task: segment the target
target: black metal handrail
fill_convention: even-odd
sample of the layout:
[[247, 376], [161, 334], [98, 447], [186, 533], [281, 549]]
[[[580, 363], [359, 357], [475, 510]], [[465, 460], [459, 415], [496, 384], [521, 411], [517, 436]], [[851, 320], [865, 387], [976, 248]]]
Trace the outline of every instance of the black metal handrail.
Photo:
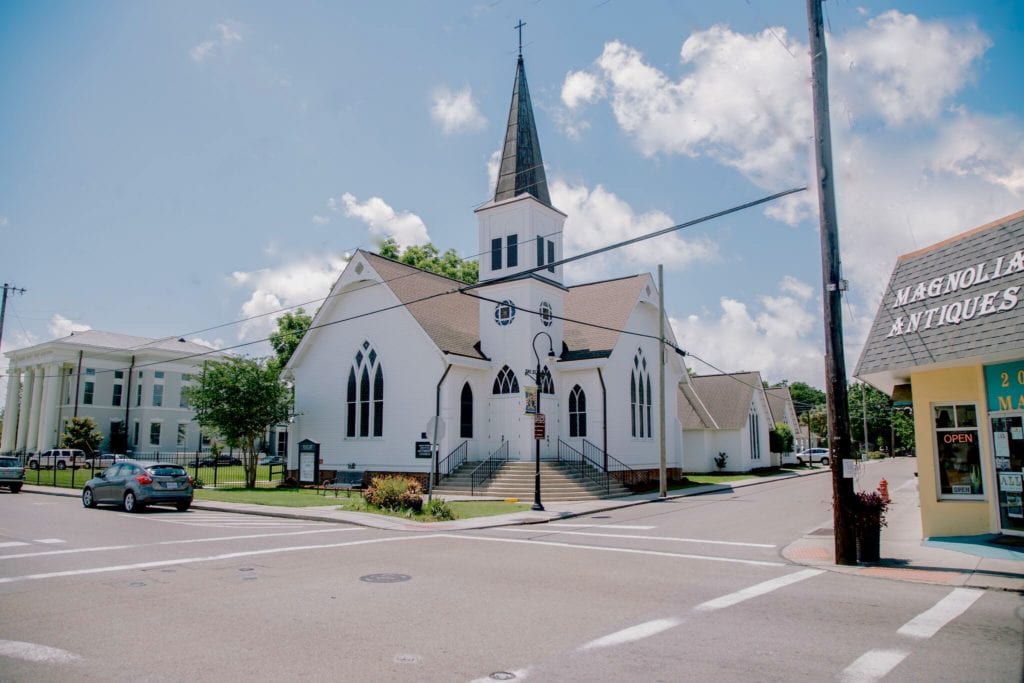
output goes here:
[[468, 441], [464, 441], [454, 449], [442, 460], [438, 464], [435, 474], [435, 485], [440, 483], [440, 481], [448, 477], [456, 470], [464, 464], [468, 456]]
[[597, 462], [599, 467], [617, 480], [624, 486], [629, 487], [642, 483], [640, 473], [604, 451], [598, 446], [583, 438], [583, 452], [591, 462]]
[[509, 459], [509, 442], [503, 441], [501, 445], [483, 462], [475, 468], [471, 474], [471, 495], [475, 495], [475, 488], [478, 484], [482, 484], [492, 477]]
[[584, 454], [559, 438], [557, 455], [558, 461], [582, 477], [590, 480], [605, 490], [606, 495], [610, 492], [610, 480], [600, 463], [593, 461]]

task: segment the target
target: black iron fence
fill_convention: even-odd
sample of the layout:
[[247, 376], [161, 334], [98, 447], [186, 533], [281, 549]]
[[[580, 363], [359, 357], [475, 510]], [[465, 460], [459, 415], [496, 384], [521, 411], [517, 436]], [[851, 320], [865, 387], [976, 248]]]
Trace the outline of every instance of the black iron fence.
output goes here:
[[[114, 464], [120, 459], [129, 458], [142, 461], [156, 461], [181, 465], [188, 471], [197, 487], [233, 488], [246, 486], [246, 472], [242, 454], [222, 453], [218, 456], [206, 451], [183, 453], [138, 452], [128, 456], [99, 456], [84, 459], [82, 465], [58, 467], [29, 466], [31, 456], [17, 455], [26, 469], [25, 484], [71, 488], [81, 488], [87, 481]], [[260, 487], [276, 487], [286, 478], [286, 463], [280, 457], [257, 454], [255, 465], [255, 486]]]

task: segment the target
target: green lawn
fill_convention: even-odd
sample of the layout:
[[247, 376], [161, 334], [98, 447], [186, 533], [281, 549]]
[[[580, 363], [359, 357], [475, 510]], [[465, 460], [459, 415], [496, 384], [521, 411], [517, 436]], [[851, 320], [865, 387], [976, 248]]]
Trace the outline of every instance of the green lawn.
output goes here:
[[[102, 472], [105, 468], [87, 468], [58, 470], [50, 469], [31, 470], [26, 468], [25, 484], [71, 488], [81, 488], [87, 480]], [[216, 482], [217, 486], [244, 485], [245, 481], [243, 466], [226, 466], [217, 468], [216, 473], [213, 467], [199, 467], [197, 473], [194, 467], [185, 467], [189, 475], [198, 478], [208, 487]], [[282, 472], [278, 466], [274, 469], [275, 481], [269, 482], [269, 466], [257, 466], [257, 486], [276, 486]]]
[[686, 485], [673, 488], [687, 488], [696, 485], [719, 484], [728, 484], [737, 481], [746, 480], [754, 478], [769, 478], [783, 476], [792, 472], [788, 468], [783, 468], [778, 470], [766, 470], [742, 473], [733, 473], [715, 474], [711, 473], [697, 474], [687, 474], [683, 475], [692, 483]]
[[[324, 506], [334, 506], [346, 511], [371, 513], [406, 518], [426, 522], [436, 521], [433, 517], [423, 514], [409, 516], [403, 512], [389, 512], [369, 505], [357, 491], [347, 495], [341, 492], [336, 498], [332, 492], [326, 496], [320, 495], [314, 489], [266, 489], [248, 490], [239, 488], [225, 489], [204, 489], [195, 490], [195, 499], [291, 507]], [[448, 503], [454, 512], [456, 520], [506, 514], [528, 510], [531, 506], [526, 503], [506, 503], [502, 501], [454, 501]]]

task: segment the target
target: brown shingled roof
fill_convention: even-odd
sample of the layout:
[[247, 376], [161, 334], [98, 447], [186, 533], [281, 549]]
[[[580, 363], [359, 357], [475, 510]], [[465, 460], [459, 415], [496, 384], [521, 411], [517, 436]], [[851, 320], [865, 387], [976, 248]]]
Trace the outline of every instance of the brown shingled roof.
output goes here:
[[[570, 287], [565, 300], [565, 313], [564, 340], [570, 352], [596, 351], [611, 352], [619, 339], [619, 330], [624, 328], [647, 280], [645, 274]], [[572, 320], [580, 320], [612, 328], [608, 330], [572, 322]]]
[[783, 422], [786, 414], [785, 409], [787, 403], [792, 403], [791, 394], [787, 386], [764, 389], [767, 399], [773, 422]]
[[[465, 283], [394, 261], [369, 252], [361, 251], [363, 255], [401, 302], [408, 304], [407, 308], [416, 320], [441, 351], [476, 358], [485, 358], [478, 349], [479, 335], [479, 304], [477, 299], [456, 292]], [[443, 295], [414, 303], [408, 303], [435, 294]]]
[[714, 429], [716, 424], [718, 429], [740, 429], [746, 424], [755, 387], [761, 387], [761, 378], [759, 372], [743, 372], [730, 374], [698, 376], [689, 378], [689, 383], [684, 382], [680, 384], [678, 407], [677, 412], [684, 429]]

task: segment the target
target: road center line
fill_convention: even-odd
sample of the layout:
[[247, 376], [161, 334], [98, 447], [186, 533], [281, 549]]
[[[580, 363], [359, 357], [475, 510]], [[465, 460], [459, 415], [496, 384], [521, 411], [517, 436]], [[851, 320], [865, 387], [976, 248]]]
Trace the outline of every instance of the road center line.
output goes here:
[[870, 651], [861, 656], [843, 671], [840, 676], [841, 683], [870, 683], [880, 680], [895, 668], [909, 653], [901, 650], [879, 650]]
[[0, 548], [18, 547], [30, 545], [26, 542], [12, 541], [10, 542], [4, 542], [0, 543]]
[[545, 526], [552, 527], [577, 528], [611, 529], [624, 530], [650, 530], [656, 528], [654, 525], [622, 525], [613, 524], [603, 525], [594, 523], [588, 524], [558, 523], [552, 522]]
[[60, 649], [33, 643], [18, 641], [0, 640], [0, 655], [25, 661], [49, 663], [66, 663], [81, 659], [79, 655]]
[[330, 549], [371, 544], [424, 539], [437, 538], [441, 535], [428, 534], [415, 536], [405, 536], [363, 540], [329, 544], [285, 547], [228, 553], [216, 555], [147, 562], [74, 570], [61, 571], [0, 578], [0, 584], [76, 576], [169, 566], [228, 560], [240, 558], [303, 551]]
[[732, 558], [636, 549], [620, 548], [535, 540], [444, 534], [439, 537], [467, 539], [491, 542], [529, 544], [578, 550], [587, 550], [663, 557], [731, 563], [756, 566], [777, 567], [790, 566], [779, 562], [761, 561]]
[[813, 577], [822, 574], [824, 570], [807, 569], [766, 581], [718, 598], [697, 605], [694, 609], [698, 611], [708, 611], [726, 608], [747, 600], [763, 595], [778, 589]]
[[[665, 541], [704, 544], [764, 548], [775, 548], [775, 545], [744, 542], [735, 542], [679, 537], [672, 537], [641, 535], [613, 534], [577, 531], [556, 531], [552, 532], [561, 535], [568, 535], [628, 539]], [[507, 527], [495, 529], [499, 531], [537, 534], [539, 530], [542, 534], [544, 529], [530, 528], [520, 528]]]
[[0, 560], [16, 559], [30, 557], [61, 555], [108, 551], [160, 546], [179, 545], [236, 540], [257, 539], [276, 537], [326, 533], [338, 531], [352, 531], [361, 530], [361, 527], [339, 527], [326, 529], [275, 533], [228, 536], [170, 541], [164, 541], [144, 544], [105, 546], [25, 553], [6, 555], [0, 555]]
[[633, 642], [658, 634], [681, 624], [684, 620], [677, 618], [664, 618], [633, 626], [591, 641], [579, 647], [580, 651], [602, 648]]
[[922, 639], [930, 638], [944, 626], [967, 610], [973, 603], [981, 597], [983, 591], [974, 589], [956, 588], [931, 608], [906, 623], [896, 632], [900, 635]]

